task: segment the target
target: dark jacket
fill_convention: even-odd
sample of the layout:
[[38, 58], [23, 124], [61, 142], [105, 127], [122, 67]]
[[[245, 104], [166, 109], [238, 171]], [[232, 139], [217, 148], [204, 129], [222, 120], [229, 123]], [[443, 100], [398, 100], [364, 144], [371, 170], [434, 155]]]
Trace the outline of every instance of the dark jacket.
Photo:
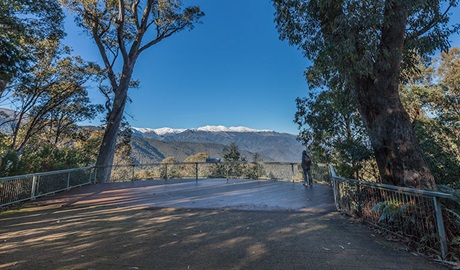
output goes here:
[[312, 161], [309, 155], [304, 151], [302, 154], [302, 160], [301, 165], [303, 169], [308, 169], [306, 170], [310, 169], [310, 167], [312, 163]]

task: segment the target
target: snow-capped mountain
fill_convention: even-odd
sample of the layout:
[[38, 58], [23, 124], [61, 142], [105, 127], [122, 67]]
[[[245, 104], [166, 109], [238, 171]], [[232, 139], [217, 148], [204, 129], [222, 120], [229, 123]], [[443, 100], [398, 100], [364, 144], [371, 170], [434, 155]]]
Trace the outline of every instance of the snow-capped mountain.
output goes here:
[[180, 133], [185, 131], [187, 129], [174, 129], [165, 127], [165, 128], [152, 129], [150, 128], [137, 128], [133, 127], [133, 129], [141, 133], [154, 133], [161, 136], [163, 135], [170, 134], [175, 134]]
[[271, 130], [258, 130], [242, 126], [235, 127], [231, 126], [232, 127], [226, 127], [221, 125], [215, 126], [206, 125], [202, 127], [189, 129], [175, 129], [166, 127], [162, 128], [153, 129], [149, 128], [141, 128], [133, 127], [133, 130], [139, 132], [143, 134], [154, 133], [157, 135], [161, 136], [169, 134], [178, 134], [184, 132], [188, 130], [193, 131], [216, 132], [274, 132]]
[[217, 126], [211, 126], [207, 125], [207, 126], [200, 127], [196, 129], [196, 131], [200, 131], [217, 132], [274, 132], [271, 130], [258, 130], [242, 126], [234, 127], [232, 126], [228, 128], [224, 126], [221, 125]]
[[[169, 155], [168, 151], [170, 150], [174, 152], [176, 156], [181, 155], [186, 158], [189, 155], [195, 154], [192, 149], [200, 149], [199, 151], [207, 151], [206, 148], [214, 155], [221, 153], [215, 149], [221, 149], [233, 142], [237, 144], [242, 152], [245, 152], [247, 160], [251, 160], [251, 154], [258, 153], [262, 156], [265, 161], [273, 161], [296, 162], [301, 159], [299, 158], [304, 147], [297, 141], [295, 135], [267, 130], [259, 130], [240, 126], [236, 127], [214, 126], [204, 126], [198, 128], [182, 129], [162, 128], [158, 129], [142, 128], [133, 128], [134, 136], [149, 142], [149, 144], [136, 144], [134, 153], [145, 156], [143, 153], [151, 152], [154, 155], [158, 156], [155, 161], [161, 161], [161, 159]], [[149, 150], [150, 147], [156, 148]], [[159, 149], [160, 145], [163, 150]], [[207, 146], [205, 148], [200, 146]]]

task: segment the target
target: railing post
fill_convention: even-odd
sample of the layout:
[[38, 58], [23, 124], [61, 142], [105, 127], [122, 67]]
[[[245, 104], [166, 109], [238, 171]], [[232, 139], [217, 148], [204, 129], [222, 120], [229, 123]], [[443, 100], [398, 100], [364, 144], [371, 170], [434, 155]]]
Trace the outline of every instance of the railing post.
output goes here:
[[165, 164], [165, 180], [169, 179], [168, 178], [168, 164]]
[[97, 177], [98, 167], [94, 167], [94, 175], [93, 184], [96, 184], [97, 182]]
[[256, 180], [260, 181], [258, 180], [260, 180], [260, 176], [261, 168], [260, 170], [261, 165], [260, 164], [256, 162]]
[[135, 169], [135, 165], [133, 163], [132, 168], [132, 173], [131, 182], [134, 182]]
[[439, 198], [435, 196], [433, 199], [436, 216], [437, 226], [440, 242], [442, 258], [445, 258], [447, 254], [448, 250], [447, 246], [447, 242], [444, 225], [441, 205], [439, 201]]
[[294, 176], [295, 178], [294, 169], [294, 163], [291, 163], [292, 178], [292, 182], [294, 182]]
[[[93, 171], [91, 170], [90, 169], [89, 179], [88, 183], [93, 183], [93, 180], [91, 179], [93, 179], [92, 175], [93, 177]], [[96, 170], [94, 167], [94, 175], [95, 175]]]
[[37, 179], [38, 176], [34, 175], [32, 179], [31, 197], [32, 200], [35, 200], [36, 197], [37, 183], [38, 182]]
[[335, 172], [334, 168], [330, 163], [329, 168], [330, 166], [331, 179], [333, 187], [333, 191], [334, 199], [336, 207], [337, 210], [340, 211], [340, 207], [338, 203], [338, 198], [339, 194], [338, 187], [338, 182], [336, 178], [335, 177], [337, 176]]
[[68, 172], [67, 183], [67, 190], [70, 190], [70, 178], [71, 172]]
[[195, 172], [196, 180], [198, 180], [198, 163], [199, 162], [195, 163]]
[[336, 207], [337, 210], [340, 211], [340, 207], [338, 201], [339, 192], [338, 190], [339, 184], [336, 178], [334, 177], [332, 177], [333, 190], [334, 200]]
[[358, 195], [357, 201], [358, 205], [357, 208], [359, 215], [363, 216], [362, 215], [362, 197], [361, 190], [361, 186], [358, 182], [357, 189], [357, 194], [358, 192], [357, 197]]

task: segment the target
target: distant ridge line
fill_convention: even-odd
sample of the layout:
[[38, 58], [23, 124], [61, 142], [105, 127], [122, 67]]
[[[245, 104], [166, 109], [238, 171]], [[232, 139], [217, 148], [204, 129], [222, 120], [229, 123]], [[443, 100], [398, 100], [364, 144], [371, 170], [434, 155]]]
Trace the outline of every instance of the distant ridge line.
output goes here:
[[276, 132], [272, 130], [259, 130], [246, 127], [242, 126], [232, 126], [228, 127], [221, 125], [215, 126], [207, 125], [202, 127], [185, 129], [175, 129], [166, 127], [154, 129], [150, 128], [143, 128], [133, 127], [133, 129], [142, 133], [153, 132], [158, 135], [174, 134], [178, 134], [189, 130], [192, 131], [216, 132], [256, 132], [254, 133], [261, 132]]

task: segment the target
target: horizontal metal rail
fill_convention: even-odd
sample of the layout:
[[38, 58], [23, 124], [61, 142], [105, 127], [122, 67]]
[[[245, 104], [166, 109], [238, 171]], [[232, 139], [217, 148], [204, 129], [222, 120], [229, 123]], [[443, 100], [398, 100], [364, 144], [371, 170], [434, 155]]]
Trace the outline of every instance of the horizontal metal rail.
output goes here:
[[[242, 178], [260, 180], [277, 180], [297, 182], [302, 181], [302, 175], [299, 163], [279, 162], [182, 162], [178, 163], [159, 163], [147, 164], [111, 165], [111, 182], [126, 181], [132, 181], [152, 179], [159, 179], [163, 180], [189, 178], [201, 179], [208, 178]], [[0, 207], [34, 199], [38, 197], [47, 195], [96, 182], [97, 171], [101, 167], [86, 167], [82, 168], [55, 171], [0, 178]], [[312, 164], [312, 174], [316, 182], [325, 182], [329, 183], [329, 174], [327, 165], [321, 164]]]
[[422, 196], [432, 197], [447, 198], [451, 198], [454, 196], [451, 194], [434, 191], [418, 189], [391, 185], [364, 181], [337, 176], [331, 164], [331, 173], [332, 177], [338, 181], [346, 181], [350, 183], [358, 184], [362, 186], [377, 187], [381, 189], [397, 191], [398, 192], [405, 192], [411, 194], [416, 194]]
[[36, 176], [40, 176], [53, 175], [63, 173], [73, 172], [79, 170], [83, 170], [92, 169], [95, 167], [93, 166], [90, 166], [86, 167], [76, 168], [61, 170], [46, 172], [36, 173], [32, 174], [28, 174], [16, 176], [12, 176], [4, 177], [0, 178], [0, 183], [13, 179], [16, 179], [20, 177], [23, 178], [31, 177]]
[[440, 192], [403, 187], [344, 178], [337, 175], [332, 165], [330, 164], [331, 178], [334, 194], [334, 198], [337, 209], [350, 215], [358, 217], [371, 224], [390, 232], [404, 237], [412, 242], [434, 250], [440, 252], [444, 259], [448, 253], [448, 241], [446, 234], [441, 206], [440, 199], [448, 199], [452, 198], [452, 194]]
[[23, 175], [0, 178], [0, 207], [1, 207], [33, 199], [77, 187], [93, 183], [94, 181], [94, 167], [85, 167], [83, 168], [71, 169], [48, 172]]
[[[281, 162], [179, 162], [175, 163], [156, 163], [144, 164], [114, 165], [110, 166], [111, 172], [110, 178], [112, 182], [127, 181], [152, 180], [187, 179], [226, 178], [226, 179], [233, 178], [261, 180], [274, 180], [298, 182], [303, 181], [302, 176], [302, 170], [299, 163]], [[328, 166], [324, 164], [313, 164], [311, 168], [312, 174], [315, 182], [329, 183], [330, 179]], [[96, 167], [97, 171], [103, 167]]]

